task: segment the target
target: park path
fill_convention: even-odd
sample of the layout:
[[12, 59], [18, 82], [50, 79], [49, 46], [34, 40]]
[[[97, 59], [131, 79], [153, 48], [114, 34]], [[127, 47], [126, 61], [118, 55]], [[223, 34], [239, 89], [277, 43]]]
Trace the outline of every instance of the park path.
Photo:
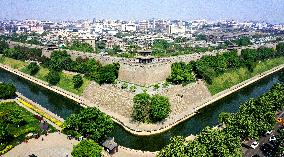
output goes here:
[[[14, 148], [5, 154], [4, 155], [3, 157], [27, 157], [32, 154], [34, 154], [39, 157], [68, 157], [66, 156], [71, 157], [71, 153], [73, 149], [73, 145], [78, 143], [80, 142], [73, 139], [72, 140], [68, 140], [66, 135], [57, 132], [55, 133], [51, 133], [46, 136], [44, 135], [40, 136], [40, 138], [36, 139], [34, 138], [30, 139], [27, 143], [24, 142], [18, 145]], [[43, 142], [42, 140], [43, 137]]]

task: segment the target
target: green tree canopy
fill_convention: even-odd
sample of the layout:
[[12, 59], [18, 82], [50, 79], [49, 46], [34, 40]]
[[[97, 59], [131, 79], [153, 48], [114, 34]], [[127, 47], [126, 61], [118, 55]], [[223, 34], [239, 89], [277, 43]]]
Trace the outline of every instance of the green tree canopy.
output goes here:
[[60, 71], [64, 69], [71, 69], [70, 64], [72, 62], [71, 57], [66, 51], [53, 51], [50, 58], [48, 65], [49, 69], [52, 69], [56, 71]]
[[16, 88], [13, 84], [7, 83], [0, 83], [0, 99], [8, 99], [13, 97], [16, 96]]
[[83, 79], [81, 75], [79, 74], [74, 76], [73, 76], [72, 80], [74, 85], [74, 89], [75, 88], [77, 89], [81, 87], [83, 83]]
[[79, 51], [86, 52], [94, 52], [94, 48], [88, 43], [84, 42], [74, 41], [69, 48], [68, 46], [67, 49]]
[[78, 134], [83, 135], [81, 136], [89, 137], [95, 141], [96, 142], [101, 142], [101, 140], [105, 139], [112, 131], [114, 127], [114, 124], [111, 118], [97, 109], [88, 107], [83, 109], [78, 113], [77, 114], [73, 114], [67, 118], [65, 122], [64, 121], [64, 126], [65, 126], [63, 131], [67, 133], [67, 134], [71, 133], [76, 136]]
[[60, 73], [59, 72], [54, 70], [50, 70], [46, 77], [46, 81], [47, 80], [49, 84], [54, 85], [58, 84], [60, 80]]
[[158, 95], [153, 95], [155, 96], [152, 96], [151, 100], [150, 115], [151, 119], [153, 122], [157, 122], [162, 120], [166, 118], [169, 114], [171, 110], [170, 105], [169, 99], [166, 97]]
[[82, 141], [78, 144], [74, 146], [73, 145], [73, 150], [71, 154], [74, 157], [101, 157], [102, 147], [98, 145], [95, 141], [91, 140], [84, 140]]
[[3, 40], [0, 40], [0, 54], [3, 54], [4, 50], [8, 48], [9, 48], [8, 44], [6, 44], [8, 43]]
[[195, 78], [193, 74], [192, 68], [193, 68], [191, 63], [187, 64], [183, 62], [176, 62], [178, 63], [173, 63], [171, 66], [171, 76], [166, 80], [175, 84], [187, 84], [195, 81]]
[[29, 71], [31, 75], [35, 75], [39, 70], [40, 69], [39, 64], [38, 66], [36, 62], [31, 62], [27, 67], [27, 68]]
[[149, 122], [154, 122], [154, 123], [162, 120], [166, 118], [169, 114], [171, 110], [170, 108], [170, 104], [168, 98], [160, 95], [155, 95], [151, 97], [149, 94], [145, 93], [142, 93], [135, 95], [133, 100], [134, 102], [133, 110], [132, 112], [132, 116], [135, 120], [146, 123]]

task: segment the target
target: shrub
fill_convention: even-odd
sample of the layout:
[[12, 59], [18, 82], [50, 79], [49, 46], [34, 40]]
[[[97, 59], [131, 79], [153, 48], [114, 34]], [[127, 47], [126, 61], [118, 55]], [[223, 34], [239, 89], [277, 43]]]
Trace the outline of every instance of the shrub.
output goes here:
[[27, 67], [27, 68], [29, 71], [31, 75], [35, 75], [39, 70], [40, 68], [37, 64], [36, 62], [34, 62], [30, 63]]
[[130, 91], [133, 92], [135, 92], [137, 88], [134, 84], [133, 86], [130, 87]]
[[46, 78], [49, 84], [50, 83], [52, 85], [57, 85], [55, 84], [59, 83], [60, 79], [60, 73], [54, 70], [53, 70], [49, 71], [49, 72], [46, 77]]
[[163, 88], [165, 88], [169, 86], [169, 82], [166, 81], [163, 85]]
[[133, 118], [138, 121], [143, 122], [145, 123], [149, 121], [149, 115], [151, 99], [150, 95], [146, 93], [143, 93], [135, 95], [133, 100], [134, 102], [133, 110], [132, 115]]
[[74, 76], [73, 76], [72, 80], [74, 85], [74, 88], [77, 89], [81, 87], [83, 83], [83, 79], [81, 75], [79, 74]]
[[74, 157], [99, 157], [101, 156], [102, 148], [99, 144], [92, 140], [84, 140], [82, 141], [78, 144], [74, 146], [73, 145], [73, 150], [71, 154]]
[[123, 83], [121, 87], [123, 89], [124, 89], [128, 88], [128, 84], [127, 83]]
[[154, 90], [156, 90], [160, 88], [159, 84], [156, 84], [152, 87], [154, 87]]
[[8, 99], [13, 97], [16, 96], [16, 87], [12, 84], [0, 83], [0, 99]]
[[138, 121], [146, 123], [149, 122], [157, 122], [162, 120], [166, 118], [169, 114], [171, 110], [170, 107], [169, 99], [166, 97], [158, 95], [155, 95], [151, 97], [149, 94], [145, 93], [143, 93], [135, 95], [134, 99], [134, 105], [132, 115], [133, 119], [137, 120]]
[[169, 114], [171, 110], [170, 107], [169, 99], [166, 97], [158, 95], [154, 95], [153, 97], [152, 95], [151, 102], [150, 113], [151, 121], [154, 122], [160, 121], [166, 118]]
[[113, 63], [115, 64], [109, 64], [105, 66], [104, 66], [99, 69], [98, 70], [95, 75], [95, 81], [100, 84], [109, 83], [114, 83], [118, 76], [119, 64]]

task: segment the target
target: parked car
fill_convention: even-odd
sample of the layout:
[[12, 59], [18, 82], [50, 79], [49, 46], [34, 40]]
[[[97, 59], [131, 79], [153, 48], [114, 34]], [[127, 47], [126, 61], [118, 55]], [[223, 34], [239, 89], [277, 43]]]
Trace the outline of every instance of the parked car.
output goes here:
[[256, 142], [254, 142], [249, 146], [254, 149], [257, 147], [258, 147], [259, 143], [255, 141]]
[[276, 141], [277, 140], [275, 136], [271, 136], [269, 139], [269, 141]]
[[272, 129], [271, 131], [267, 131], [266, 134], [267, 135], [271, 135], [273, 131]]

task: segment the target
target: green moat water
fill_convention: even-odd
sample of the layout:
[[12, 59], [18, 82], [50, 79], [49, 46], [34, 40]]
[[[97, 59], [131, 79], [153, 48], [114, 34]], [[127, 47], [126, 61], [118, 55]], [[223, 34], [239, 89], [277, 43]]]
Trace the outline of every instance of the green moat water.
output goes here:
[[[218, 124], [218, 115], [222, 112], [234, 112], [238, 111], [239, 105], [244, 102], [251, 98], [257, 97], [268, 91], [275, 83], [279, 82], [278, 78], [284, 72], [277, 72], [273, 74], [232, 94], [214, 103], [209, 106], [202, 109], [198, 114], [182, 123], [163, 133], [157, 135], [147, 136], [138, 136], [130, 134], [117, 124], [115, 127], [115, 129], [112, 135], [115, 139], [118, 144], [129, 148], [142, 150], [155, 151], [160, 150], [164, 146], [169, 143], [170, 138], [177, 135], [186, 136], [199, 133], [204, 127], [209, 126], [214, 126]], [[16, 86], [18, 91], [28, 98], [41, 105], [56, 114], [63, 118], [65, 118], [72, 113], [78, 111], [81, 107], [75, 102], [71, 100], [46, 89], [40, 86], [34, 84], [26, 80], [4, 70], [0, 69], [0, 82], [7, 82], [12, 83]]]

